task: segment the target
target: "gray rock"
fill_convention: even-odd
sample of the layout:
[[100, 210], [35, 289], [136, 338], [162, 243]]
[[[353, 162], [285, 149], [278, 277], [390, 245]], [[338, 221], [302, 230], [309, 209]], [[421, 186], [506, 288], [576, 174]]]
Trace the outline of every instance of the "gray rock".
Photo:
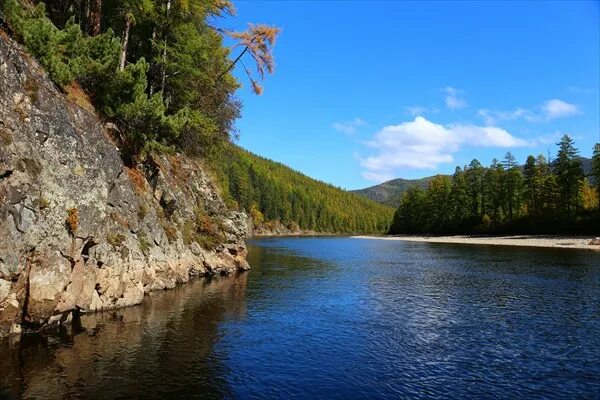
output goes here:
[[0, 303], [1, 303], [8, 297], [10, 290], [11, 286], [11, 282], [0, 278]]
[[[95, 114], [69, 101], [43, 73], [41, 68], [15, 43], [5, 36], [0, 36], [0, 217], [0, 337], [19, 330], [20, 324], [26, 322], [31, 326], [68, 322], [71, 310], [96, 311], [139, 304], [147, 292], [173, 287], [201, 274], [227, 274], [248, 268], [244, 241], [251, 229], [249, 218], [243, 213], [229, 211], [199, 161], [180, 155], [154, 155], [133, 169], [123, 165], [119, 152], [106, 131], [119, 132], [116, 126], [103, 124]], [[194, 241], [185, 240], [182, 230], [186, 221], [195, 221], [197, 211], [209, 215], [224, 227], [224, 241], [214, 250], [204, 249]]]

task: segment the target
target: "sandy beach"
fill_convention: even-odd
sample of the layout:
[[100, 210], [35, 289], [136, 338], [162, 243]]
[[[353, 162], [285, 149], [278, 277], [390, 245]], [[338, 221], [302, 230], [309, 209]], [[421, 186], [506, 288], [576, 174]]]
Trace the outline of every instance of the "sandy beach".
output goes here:
[[467, 235], [445, 236], [437, 236], [391, 235], [389, 236], [352, 236], [355, 238], [385, 240], [394, 240], [418, 242], [439, 243], [447, 243], [481, 245], [518, 246], [536, 247], [559, 248], [583, 249], [600, 251], [600, 246], [589, 244], [593, 237], [587, 236], [572, 236], [528, 235], [498, 236], [471, 236]]

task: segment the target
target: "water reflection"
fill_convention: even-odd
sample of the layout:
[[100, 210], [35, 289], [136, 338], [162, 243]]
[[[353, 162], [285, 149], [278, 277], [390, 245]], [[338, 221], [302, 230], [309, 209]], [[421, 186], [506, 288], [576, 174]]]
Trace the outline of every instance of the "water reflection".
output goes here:
[[[219, 398], [227, 396], [227, 385], [224, 381], [226, 354], [214, 354], [214, 343], [221, 339], [218, 325], [224, 319], [244, 319], [246, 312], [244, 295], [248, 274], [241, 274], [235, 277], [214, 279], [207, 282], [200, 280], [170, 291], [157, 293], [148, 297], [142, 306], [131, 307], [113, 312], [81, 316], [82, 334], [75, 329], [63, 330], [60, 334], [24, 336], [20, 343], [3, 343], [0, 347], [0, 389], [8, 398], [139, 398], [161, 398], [167, 396], [205, 397]], [[192, 375], [202, 379], [188, 379]]]
[[253, 269], [247, 274], [205, 282], [197, 281], [171, 291], [153, 294], [140, 306], [109, 313], [84, 316], [80, 325], [56, 335], [32, 336], [13, 344], [0, 344], [0, 396], [12, 398], [172, 398], [283, 398], [288, 399], [423, 398], [442, 399], [487, 398], [600, 398], [600, 258], [597, 253], [543, 249], [466, 246], [336, 238], [277, 238], [259, 240], [250, 244], [249, 261]]

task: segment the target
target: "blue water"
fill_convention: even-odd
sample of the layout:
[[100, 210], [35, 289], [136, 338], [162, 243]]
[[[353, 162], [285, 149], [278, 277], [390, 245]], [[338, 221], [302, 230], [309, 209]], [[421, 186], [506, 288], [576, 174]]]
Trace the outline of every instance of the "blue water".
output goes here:
[[424, 399], [507, 398], [600, 399], [600, 253], [582, 251], [433, 244], [346, 238], [277, 238], [251, 241], [249, 259], [252, 271], [234, 277], [200, 281], [148, 297], [142, 306], [84, 317], [80, 326], [51, 335], [25, 337], [20, 343], [0, 343], [0, 397], [162, 398], [169, 397], [201, 398], [308, 399], [417, 398]]

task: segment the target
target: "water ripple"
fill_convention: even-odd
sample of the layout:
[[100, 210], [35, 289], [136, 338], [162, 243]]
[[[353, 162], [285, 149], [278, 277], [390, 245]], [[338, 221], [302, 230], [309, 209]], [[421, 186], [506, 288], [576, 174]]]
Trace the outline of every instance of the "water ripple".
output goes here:
[[473, 247], [337, 238], [283, 238], [255, 241], [250, 248], [251, 272], [234, 277], [197, 282], [147, 298], [143, 305], [113, 312], [83, 317], [81, 329], [64, 330], [55, 335], [25, 337], [21, 343], [0, 343], [0, 398], [126, 398], [329, 399], [395, 398], [431, 399], [600, 398], [600, 258], [594, 253], [545, 249]]

